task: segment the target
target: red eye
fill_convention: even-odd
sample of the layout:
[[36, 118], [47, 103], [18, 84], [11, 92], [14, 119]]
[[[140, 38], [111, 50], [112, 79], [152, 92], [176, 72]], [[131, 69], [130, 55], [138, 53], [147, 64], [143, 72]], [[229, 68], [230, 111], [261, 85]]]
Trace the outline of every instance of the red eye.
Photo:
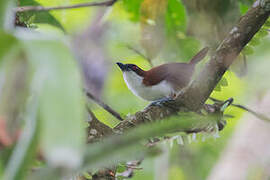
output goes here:
[[137, 66], [132, 66], [132, 68], [134, 71], [137, 70]]

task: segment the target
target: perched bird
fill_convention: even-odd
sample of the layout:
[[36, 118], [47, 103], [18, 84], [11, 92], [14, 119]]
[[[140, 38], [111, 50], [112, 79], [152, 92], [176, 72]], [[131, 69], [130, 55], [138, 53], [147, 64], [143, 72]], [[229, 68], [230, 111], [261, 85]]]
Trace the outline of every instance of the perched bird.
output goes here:
[[199, 52], [191, 59], [189, 63], [169, 63], [158, 66], [146, 71], [143, 70], [134, 64], [125, 64], [118, 62], [117, 63], [123, 73], [124, 80], [128, 87], [135, 95], [140, 97], [145, 100], [150, 101], [155, 101], [166, 100], [175, 98], [182, 89], [189, 84], [195, 68], [195, 65], [205, 57], [209, 49], [206, 47]]

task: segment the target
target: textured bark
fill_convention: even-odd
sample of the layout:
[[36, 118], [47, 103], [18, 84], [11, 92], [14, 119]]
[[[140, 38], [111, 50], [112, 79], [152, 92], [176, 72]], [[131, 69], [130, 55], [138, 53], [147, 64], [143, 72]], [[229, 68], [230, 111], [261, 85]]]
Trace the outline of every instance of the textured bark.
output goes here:
[[[211, 112], [211, 111], [215, 112], [215, 108], [208, 105], [204, 106], [204, 104], [217, 84], [233, 61], [234, 61], [244, 47], [260, 29], [270, 15], [270, 0], [257, 0], [245, 15], [241, 17], [239, 21], [227, 36], [221, 43], [215, 52], [214, 52], [209, 61], [191, 84], [183, 90], [176, 100], [166, 104], [166, 106], [149, 106], [133, 115], [128, 116], [125, 120], [120, 122], [113, 130], [118, 133], [122, 133], [124, 131], [143, 123], [152, 122], [160, 120], [175, 114], [179, 111], [193, 111], [198, 112], [202, 108], [206, 108], [206, 111]], [[187, 131], [185, 132], [193, 132], [193, 130]], [[198, 128], [196, 132], [201, 131]], [[97, 129], [101, 131], [103, 129]]]
[[270, 12], [270, 0], [266, 0], [264, 1], [256, 1], [254, 6], [247, 13], [247, 14], [240, 18], [238, 23], [227, 36], [220, 45], [209, 61], [203, 69], [195, 79], [177, 98], [175, 102], [170, 103], [170, 106], [166, 106], [162, 107], [152, 106], [148, 107], [142, 111], [137, 112], [135, 115], [129, 117], [124, 121], [119, 124], [116, 128], [132, 127], [140, 123], [149, 122], [167, 117], [175, 113], [181, 106], [181, 110], [187, 110], [198, 111], [203, 105], [210, 95], [214, 88], [222, 77], [227, 69], [243, 48], [252, 38], [265, 22], [269, 16]]
[[270, 13], [270, 0], [261, 1], [257, 0], [252, 7], [245, 15], [241, 17], [237, 25], [233, 27], [233, 28], [217, 49], [203, 69], [191, 84], [187, 88], [177, 99], [177, 102], [183, 105], [191, 110], [195, 111], [199, 110], [208, 98], [213, 90], [228, 68], [236, 58], [245, 46], [260, 29], [265, 22], [268, 18]]

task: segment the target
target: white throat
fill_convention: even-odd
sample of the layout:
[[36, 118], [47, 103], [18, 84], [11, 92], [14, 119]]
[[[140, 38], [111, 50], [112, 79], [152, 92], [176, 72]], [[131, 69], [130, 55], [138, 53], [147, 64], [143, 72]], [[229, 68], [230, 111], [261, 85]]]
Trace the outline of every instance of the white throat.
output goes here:
[[168, 97], [174, 93], [174, 91], [170, 84], [166, 81], [162, 81], [158, 84], [153, 86], [146, 86], [142, 83], [143, 79], [144, 78], [140, 76], [135, 73], [136, 72], [130, 71], [124, 71], [123, 74], [124, 79], [129, 89], [137, 96], [149, 101], [153, 101], [166, 97]]

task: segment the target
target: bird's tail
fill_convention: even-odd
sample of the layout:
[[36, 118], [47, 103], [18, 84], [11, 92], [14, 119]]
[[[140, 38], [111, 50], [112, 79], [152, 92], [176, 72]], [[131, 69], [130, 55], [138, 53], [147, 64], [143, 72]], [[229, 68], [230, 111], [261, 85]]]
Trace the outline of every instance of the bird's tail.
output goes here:
[[203, 59], [206, 55], [209, 49], [210, 48], [206, 47], [204, 48], [197, 53], [190, 61], [189, 64], [196, 64]]

